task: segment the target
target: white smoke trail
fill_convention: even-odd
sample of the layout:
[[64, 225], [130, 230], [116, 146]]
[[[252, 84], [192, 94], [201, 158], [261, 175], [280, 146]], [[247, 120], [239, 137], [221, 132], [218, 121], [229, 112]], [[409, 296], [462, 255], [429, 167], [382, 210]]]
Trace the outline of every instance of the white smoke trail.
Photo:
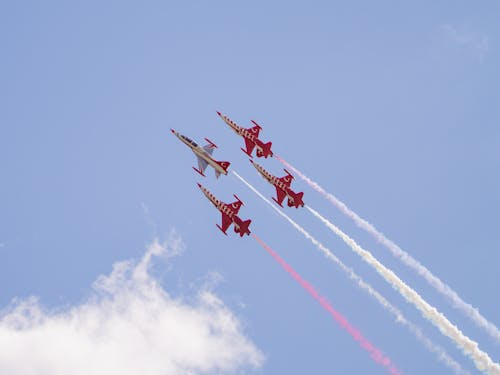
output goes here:
[[309, 233], [264, 196], [248, 182], [236, 172], [232, 171], [234, 175], [292, 225], [296, 229], [315, 245], [323, 254], [328, 259], [337, 264], [348, 276], [352, 280], [362, 289], [381, 304], [383, 308], [395, 317], [395, 321], [406, 327], [424, 346], [427, 349], [435, 354], [439, 360], [451, 369], [457, 374], [463, 375], [470, 374], [462, 368], [460, 364], [450, 357], [444, 349], [434, 343], [422, 332], [420, 328], [410, 321], [406, 319], [400, 310], [392, 304], [376, 290], [372, 286], [366, 282], [349, 267], [347, 266], [326, 247]]
[[478, 344], [466, 336], [441, 313], [435, 308], [428, 303], [415, 291], [406, 284], [391, 270], [382, 265], [371, 253], [360, 246], [351, 238], [332, 223], [310, 207], [305, 207], [316, 217], [321, 220], [324, 224], [344, 241], [347, 245], [367, 262], [409, 302], [413, 304], [422, 314], [425, 318], [432, 322], [442, 333], [450, 338], [461, 349], [463, 353], [472, 358], [478, 370], [493, 375], [500, 375], [500, 365], [492, 361], [488, 354], [479, 349]]
[[357, 225], [375, 238], [379, 242], [383, 245], [396, 257], [400, 259], [406, 265], [411, 268], [426, 280], [429, 284], [450, 301], [453, 307], [459, 310], [469, 318], [479, 327], [489, 334], [493, 338], [500, 343], [500, 331], [496, 326], [481, 315], [477, 308], [462, 300], [460, 296], [453, 289], [443, 282], [417, 260], [411, 256], [383, 234], [379, 231], [370, 223], [351, 210], [348, 206], [332, 194], [325, 191], [320, 185], [313, 181], [287, 162], [278, 156], [274, 155], [277, 159], [314, 189], [321, 194], [344, 214], [352, 219]]

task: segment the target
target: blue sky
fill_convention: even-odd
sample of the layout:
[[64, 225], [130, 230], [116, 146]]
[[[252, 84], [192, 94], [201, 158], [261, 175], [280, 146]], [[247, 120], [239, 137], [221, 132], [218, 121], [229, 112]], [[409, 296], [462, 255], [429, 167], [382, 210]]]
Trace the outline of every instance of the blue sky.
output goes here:
[[[223, 279], [213, 291], [242, 323], [241, 331], [266, 358], [260, 368], [240, 367], [241, 372], [269, 374], [384, 373], [335, 323], [252, 239], [221, 235], [215, 226], [221, 217], [195, 185], [199, 181], [221, 199], [228, 201], [235, 192], [245, 203], [240, 216], [253, 219], [251, 229], [269, 244], [375, 344], [387, 353], [405, 374], [450, 372], [321, 254], [234, 177], [201, 177], [191, 169], [196, 159], [169, 131], [171, 127], [199, 142], [206, 136], [219, 146], [214, 157], [232, 162], [232, 167], [270, 198], [275, 192], [256, 173], [240, 149], [244, 143], [215, 114], [218, 109], [243, 126], [253, 119], [263, 125], [262, 139], [273, 141], [273, 150], [337, 196], [439, 276], [496, 325], [500, 325], [499, 289], [500, 240], [497, 235], [500, 182], [499, 74], [500, 6], [491, 0], [478, 3], [442, 1], [407, 4], [388, 1], [376, 2], [250, 2], [82, 2], [5, 2], [0, 7], [0, 173], [0, 308], [8, 307], [13, 300], [36, 296], [47, 310], [83, 304], [93, 293], [92, 284], [101, 275], [109, 275], [115, 262], [141, 258], [155, 236], [164, 242], [174, 228], [186, 245], [182, 255], [154, 263], [153, 272], [166, 292], [188, 302], [216, 271]], [[442, 311], [498, 362], [499, 346], [416, 276], [298, 178], [293, 185], [304, 194], [304, 201], [327, 216]], [[338, 239], [305, 210], [284, 209], [399, 308], [467, 369], [475, 373], [472, 363]], [[276, 175], [283, 170], [277, 159], [257, 161]]]

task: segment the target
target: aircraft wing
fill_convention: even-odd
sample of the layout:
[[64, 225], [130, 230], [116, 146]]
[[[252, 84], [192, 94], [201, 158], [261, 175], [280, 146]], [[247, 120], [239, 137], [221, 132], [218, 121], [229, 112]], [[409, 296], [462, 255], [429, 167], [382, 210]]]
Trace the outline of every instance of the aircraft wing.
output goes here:
[[235, 215], [237, 215], [242, 205], [242, 202], [239, 200], [237, 200], [232, 203], [228, 204], [232, 210], [233, 210]]
[[261, 128], [259, 125], [255, 125], [254, 127], [250, 128], [247, 129], [248, 133], [249, 132], [257, 138], [258, 138]]
[[280, 181], [288, 187], [290, 186], [293, 179], [294, 178], [290, 175], [286, 175], [286, 176], [279, 178]]
[[208, 143], [210, 144], [208, 144], [204, 146], [203, 147], [204, 150], [210, 155], [212, 155], [215, 148], [212, 144]]
[[275, 201], [281, 206], [283, 201], [286, 196], [286, 193], [282, 190], [280, 188], [276, 187], [277, 199]]
[[223, 213], [222, 214], [222, 225], [220, 229], [225, 233], [229, 226], [232, 224], [232, 220], [231, 219], [227, 214]]
[[200, 173], [203, 174], [205, 170], [208, 165], [208, 164], [205, 160], [198, 156], [197, 155], [198, 166]]
[[245, 137], [246, 152], [249, 156], [252, 153], [255, 146], [255, 143], [250, 140], [246, 138]]

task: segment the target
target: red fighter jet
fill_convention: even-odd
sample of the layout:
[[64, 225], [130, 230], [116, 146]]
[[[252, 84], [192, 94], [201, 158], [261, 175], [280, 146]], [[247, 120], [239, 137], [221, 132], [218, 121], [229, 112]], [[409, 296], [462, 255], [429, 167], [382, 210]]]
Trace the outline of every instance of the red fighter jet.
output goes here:
[[246, 150], [242, 148], [240, 149], [244, 152], [249, 156], [252, 157], [252, 153], [255, 147], [257, 157], [264, 157], [273, 156], [273, 152], [271, 150], [272, 142], [264, 143], [258, 138], [260, 130], [263, 128], [253, 120], [250, 121], [256, 126], [247, 129], [239, 126], [234, 122], [226, 116], [218, 112], [217, 113], [231, 129], [244, 138], [245, 142]]
[[237, 199], [234, 203], [227, 204], [219, 200], [208, 190], [199, 183], [198, 184], [199, 187], [205, 195], [212, 203], [222, 214], [222, 226], [215, 224], [225, 235], [227, 230], [231, 224], [234, 224], [234, 231], [242, 237], [246, 234], [250, 234], [249, 226], [252, 220], [249, 219], [244, 221], [237, 216], [239, 210], [244, 203], [235, 195], [233, 196]]
[[262, 176], [264, 178], [276, 188], [277, 199], [273, 197], [272, 199], [281, 206], [283, 201], [285, 197], [288, 197], [288, 206], [297, 208], [304, 206], [303, 197], [304, 192], [295, 193], [290, 187], [291, 183], [295, 176], [291, 175], [285, 168], [284, 171], [288, 174], [280, 178], [276, 177], [271, 174], [260, 165], [250, 160], [251, 163]]

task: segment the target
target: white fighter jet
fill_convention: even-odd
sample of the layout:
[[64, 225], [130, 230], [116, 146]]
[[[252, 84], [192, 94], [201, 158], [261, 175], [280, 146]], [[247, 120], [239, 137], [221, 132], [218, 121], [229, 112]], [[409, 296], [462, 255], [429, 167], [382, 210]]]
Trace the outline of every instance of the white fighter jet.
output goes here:
[[221, 174], [227, 175], [228, 171], [227, 170], [230, 164], [229, 162], [225, 161], [218, 161], [212, 158], [213, 150], [218, 147], [211, 141], [206, 138], [204, 139], [209, 143], [204, 146], [200, 146], [195, 142], [186, 136], [179, 133], [173, 129], [170, 131], [180, 140], [192, 150], [197, 158], [198, 164], [198, 169], [193, 167], [194, 170], [203, 176], [206, 168], [209, 165], [214, 168], [217, 179]]

